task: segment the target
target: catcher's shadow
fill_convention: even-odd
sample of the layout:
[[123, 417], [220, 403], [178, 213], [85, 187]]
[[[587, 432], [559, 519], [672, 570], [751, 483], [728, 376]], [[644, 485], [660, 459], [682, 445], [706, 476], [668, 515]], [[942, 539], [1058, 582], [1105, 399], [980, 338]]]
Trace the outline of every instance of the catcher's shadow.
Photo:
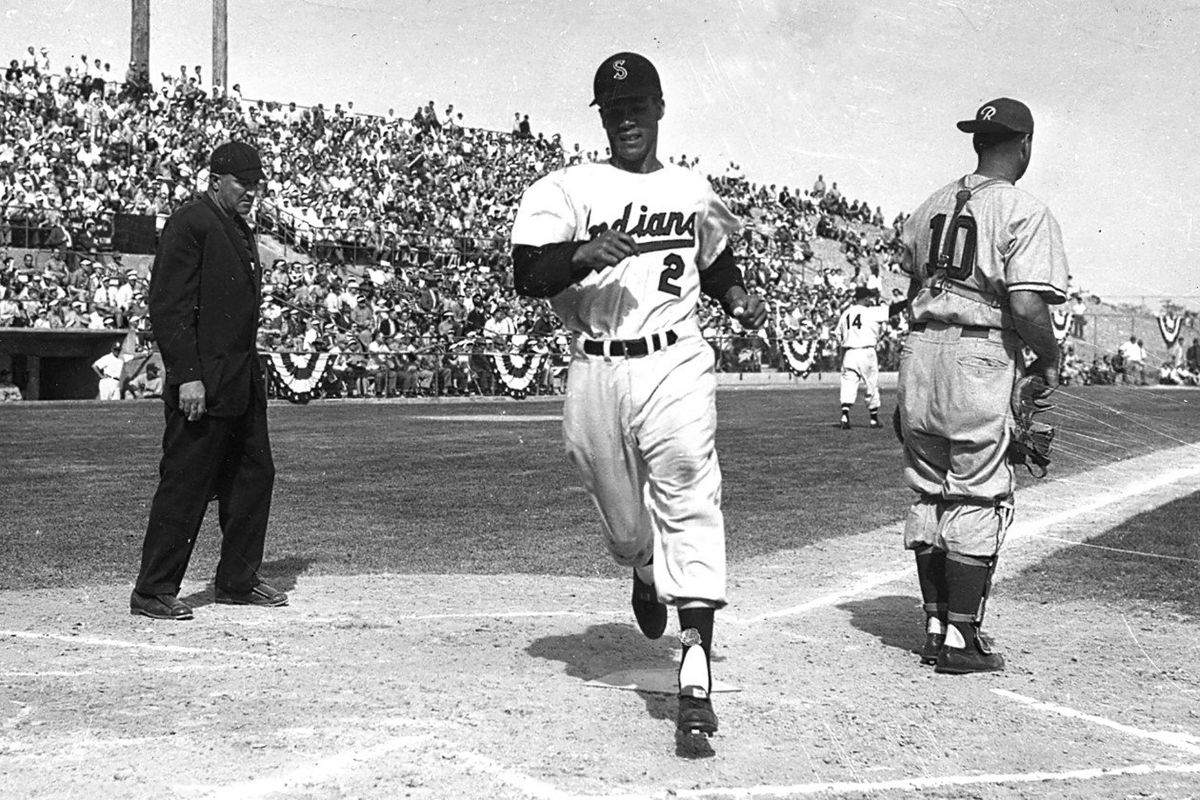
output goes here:
[[922, 624], [923, 616], [920, 610], [920, 599], [909, 595], [889, 595], [841, 603], [836, 607], [849, 612], [851, 625], [859, 630], [877, 637], [883, 645], [913, 652], [917, 651], [922, 642]]
[[[525, 650], [530, 656], [565, 663], [567, 675], [582, 681], [595, 680], [611, 673], [636, 667], [675, 672], [676, 668], [674, 637], [667, 636], [657, 641], [646, 640], [631, 624], [605, 623], [591, 626], [579, 633], [544, 637], [533, 641]], [[649, 718], [675, 724], [677, 701], [676, 696], [637, 690], [636, 694], [644, 701]], [[716, 755], [711, 749], [676, 740], [676, 754], [685, 758], [704, 758]], [[602, 702], [605, 695], [621, 690], [594, 688], [586, 699]], [[720, 661], [720, 657], [714, 657], [714, 662]]]

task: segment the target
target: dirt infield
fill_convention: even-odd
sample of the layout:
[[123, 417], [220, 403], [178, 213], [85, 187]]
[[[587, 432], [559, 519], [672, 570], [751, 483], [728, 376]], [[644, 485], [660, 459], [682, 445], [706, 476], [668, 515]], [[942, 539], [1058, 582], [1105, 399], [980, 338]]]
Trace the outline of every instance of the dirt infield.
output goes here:
[[899, 547], [897, 525], [739, 564], [732, 579], [733, 604], [719, 619], [715, 671], [742, 691], [716, 696], [722, 728], [709, 747], [696, 750], [674, 740], [674, 699], [653, 693], [589, 687], [588, 682], [621, 669], [671, 674], [677, 654], [670, 636], [653, 643], [639, 637], [628, 614], [626, 581], [514, 575], [295, 576], [290, 607], [273, 611], [209, 605], [211, 586], [185, 583], [184, 594], [198, 608], [193, 623], [159, 623], [127, 615], [128, 585], [0, 594], [1, 776], [5, 797], [74, 798], [588, 798], [972, 797], [995, 798], [1200, 797], [1200, 648], [1193, 625], [1169, 615], [1139, 613], [1108, 603], [1036, 604], [1006, 590], [1010, 577], [1049, 555], [1175, 498], [1200, 491], [1200, 451], [1190, 444], [1023, 490], [988, 623], [1010, 663], [1001, 675], [936, 676], [909, 651], [919, 642], [920, 616], [911, 565]]

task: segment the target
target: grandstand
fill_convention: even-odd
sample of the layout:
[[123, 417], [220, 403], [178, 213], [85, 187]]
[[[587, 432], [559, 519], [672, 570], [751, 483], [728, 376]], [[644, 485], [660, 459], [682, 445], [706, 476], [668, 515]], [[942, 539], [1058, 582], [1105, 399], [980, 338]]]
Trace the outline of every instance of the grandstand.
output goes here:
[[[254, 210], [266, 272], [261, 350], [329, 357], [328, 395], [491, 393], [510, 389], [488, 355], [522, 352], [537, 369], [516, 393], [552, 391], [563, 364], [565, 337], [543, 303], [517, 297], [508, 283], [508, 234], [522, 190], [539, 176], [567, 164], [606, 157], [562, 142], [558, 134], [502, 132], [464, 126], [451, 105], [439, 115], [431, 102], [407, 118], [358, 114], [339, 103], [304, 107], [283, 100], [248, 100], [236, 89], [206, 93], [195, 77], [165, 75], [158, 87], [133, 69], [118, 81], [102, 63], [57, 69], [33, 53], [10, 60], [0, 91], [0, 327], [131, 331], [129, 349], [153, 348], [144, 303], [154, 237], [172, 210], [207, 184], [206, 158], [215, 142], [231, 139], [253, 142], [263, 154], [270, 176]], [[732, 165], [724, 174], [708, 176], [745, 225], [735, 247], [750, 283], [766, 296], [773, 313], [764, 331], [748, 336], [713, 305], [703, 306], [700, 319], [724, 372], [832, 370], [837, 357], [831, 327], [856, 285], [867, 284], [891, 299], [904, 288], [896, 263], [896, 231], [904, 215], [886, 224], [881, 208], [847, 197], [821, 179], [810, 188], [754, 184]], [[1172, 356], [1156, 350], [1155, 322], [1145, 310], [1117, 310], [1094, 300], [1085, 303], [1083, 335], [1072, 340], [1081, 375], [1134, 332], [1148, 342], [1152, 367]], [[20, 387], [31, 371], [0, 343], [0, 368], [9, 369]], [[884, 368], [893, 367], [902, 325], [897, 319], [883, 350]], [[786, 342], [803, 342], [810, 359], [800, 365], [786, 356]], [[512, 319], [517, 338], [492, 325], [498, 310]]]

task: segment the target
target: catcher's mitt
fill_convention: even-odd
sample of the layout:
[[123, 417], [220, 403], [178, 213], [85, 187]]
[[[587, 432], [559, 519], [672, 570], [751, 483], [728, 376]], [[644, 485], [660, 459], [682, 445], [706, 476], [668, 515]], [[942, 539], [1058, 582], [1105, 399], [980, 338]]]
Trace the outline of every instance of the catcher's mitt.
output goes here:
[[1048, 424], [1035, 421], [1033, 416], [1055, 407], [1045, 400], [1053, 391], [1040, 375], [1028, 375], [1018, 380], [1014, 386], [1011, 398], [1011, 405], [1014, 419], [1012, 435], [1007, 454], [1011, 464], [1023, 464], [1037, 479], [1045, 477], [1050, 460], [1050, 451], [1056, 428]]

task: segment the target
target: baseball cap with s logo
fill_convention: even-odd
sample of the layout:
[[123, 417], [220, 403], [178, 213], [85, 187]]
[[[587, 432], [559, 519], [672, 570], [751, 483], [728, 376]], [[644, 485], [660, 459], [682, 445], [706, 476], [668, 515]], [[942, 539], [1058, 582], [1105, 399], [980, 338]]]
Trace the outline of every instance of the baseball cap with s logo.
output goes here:
[[604, 60], [596, 72], [593, 83], [594, 98], [590, 105], [601, 106], [619, 99], [649, 96], [661, 97], [662, 91], [659, 76], [656, 69], [650, 61], [643, 56], [630, 52], [622, 52], [613, 55]]

